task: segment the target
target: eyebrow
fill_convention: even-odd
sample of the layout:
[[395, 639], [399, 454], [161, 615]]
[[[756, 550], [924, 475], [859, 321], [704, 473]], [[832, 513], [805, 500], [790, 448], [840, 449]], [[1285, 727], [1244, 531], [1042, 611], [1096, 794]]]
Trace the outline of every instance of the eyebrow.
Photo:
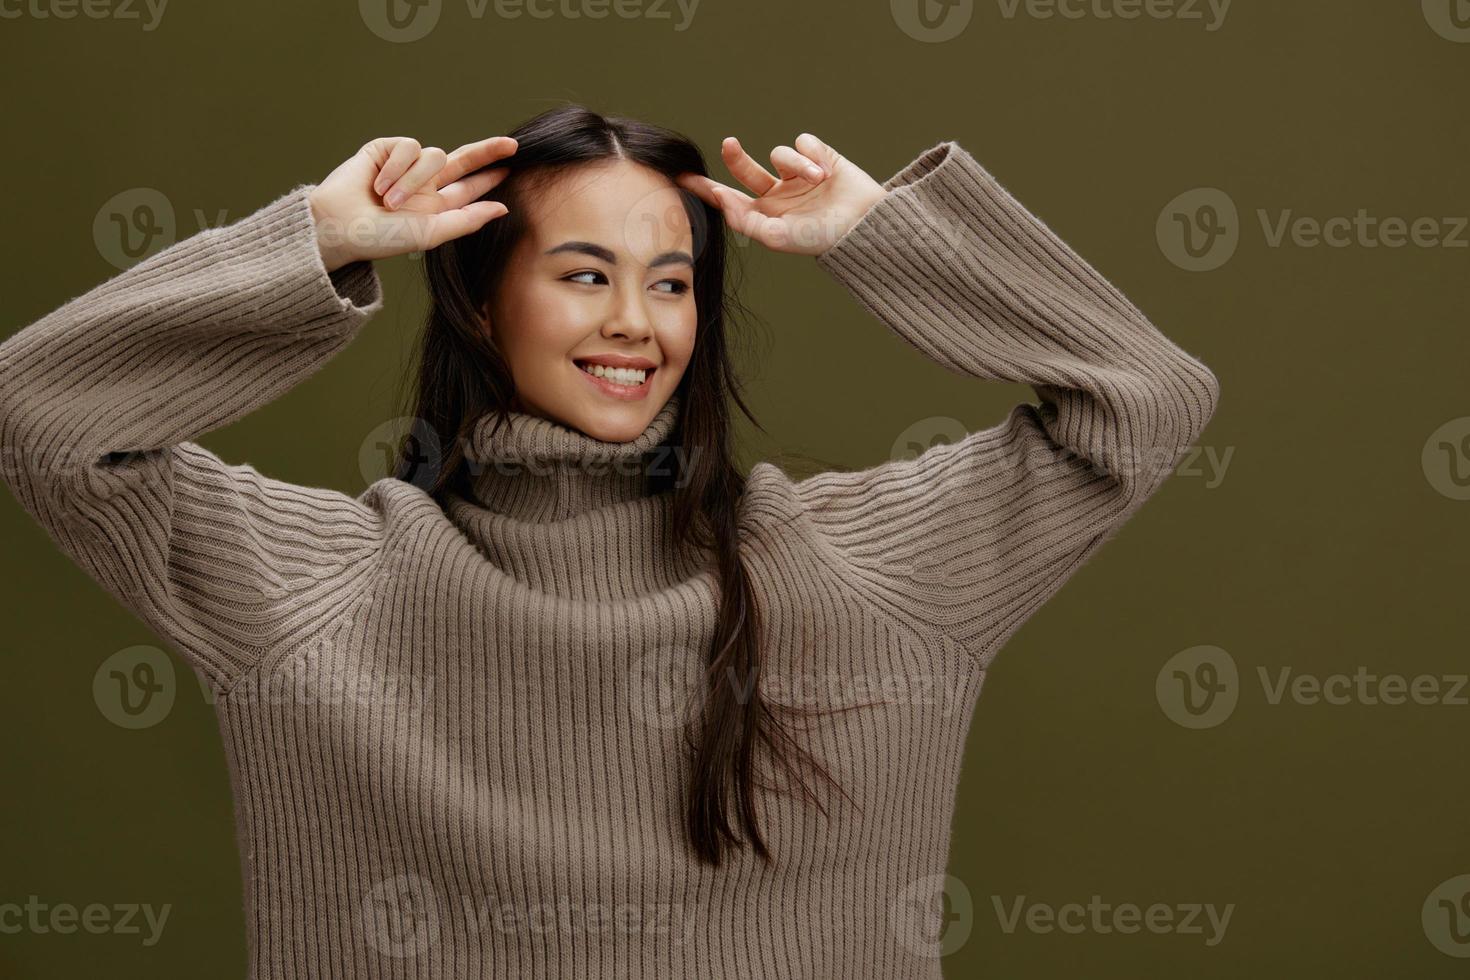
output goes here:
[[[617, 256], [610, 250], [600, 245], [583, 241], [568, 241], [547, 250], [544, 254], [551, 255], [563, 252], [575, 252], [590, 255], [614, 266], [618, 264]], [[662, 253], [654, 257], [648, 264], [650, 268], [663, 265], [678, 264], [694, 265], [692, 257], [681, 249]]]

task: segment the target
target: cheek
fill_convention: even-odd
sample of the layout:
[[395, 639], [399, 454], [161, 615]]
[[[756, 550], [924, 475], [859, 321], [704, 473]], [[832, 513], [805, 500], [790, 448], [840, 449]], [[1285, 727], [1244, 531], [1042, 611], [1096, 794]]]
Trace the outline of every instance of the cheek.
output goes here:
[[676, 310], [671, 311], [660, 323], [659, 336], [659, 343], [664, 356], [669, 362], [683, 366], [691, 360], [697, 333], [697, 316], [693, 302]]
[[563, 290], [552, 288], [535, 288], [520, 291], [512, 304], [507, 304], [507, 335], [503, 344], [518, 359], [528, 359], [549, 355], [563, 355], [583, 340], [588, 331], [589, 313], [584, 304], [579, 304]]

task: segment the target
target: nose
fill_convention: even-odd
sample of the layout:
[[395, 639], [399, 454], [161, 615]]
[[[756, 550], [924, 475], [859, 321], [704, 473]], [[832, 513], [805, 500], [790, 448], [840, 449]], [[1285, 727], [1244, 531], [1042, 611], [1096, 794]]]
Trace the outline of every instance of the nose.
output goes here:
[[642, 289], [637, 286], [620, 286], [614, 292], [613, 307], [605, 321], [601, 332], [604, 337], [624, 339], [630, 341], [642, 341], [652, 336], [653, 328], [645, 303]]

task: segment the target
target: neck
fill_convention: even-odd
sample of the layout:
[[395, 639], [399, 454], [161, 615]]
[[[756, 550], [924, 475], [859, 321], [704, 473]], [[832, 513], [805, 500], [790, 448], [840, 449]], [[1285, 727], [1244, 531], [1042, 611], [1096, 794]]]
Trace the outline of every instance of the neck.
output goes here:
[[471, 467], [473, 492], [478, 503], [495, 512], [521, 520], [543, 522], [569, 519], [581, 513], [648, 496], [649, 472], [666, 472], [675, 462], [669, 451], [656, 451], [670, 437], [678, 418], [679, 404], [677, 394], [669, 400], [640, 435], [627, 442], [604, 442], [558, 422], [512, 409], [503, 418], [488, 412], [474, 426], [466, 452]]

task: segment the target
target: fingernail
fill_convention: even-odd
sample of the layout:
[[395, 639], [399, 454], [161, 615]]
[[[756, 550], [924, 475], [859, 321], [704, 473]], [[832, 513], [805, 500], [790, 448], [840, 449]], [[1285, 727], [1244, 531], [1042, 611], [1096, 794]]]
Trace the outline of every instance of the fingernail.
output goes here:
[[394, 190], [385, 197], [385, 206], [391, 209], [397, 207], [402, 200], [402, 196], [401, 192]]
[[810, 166], [808, 169], [808, 174], [814, 179], [820, 179], [824, 172], [818, 167], [814, 166]]

